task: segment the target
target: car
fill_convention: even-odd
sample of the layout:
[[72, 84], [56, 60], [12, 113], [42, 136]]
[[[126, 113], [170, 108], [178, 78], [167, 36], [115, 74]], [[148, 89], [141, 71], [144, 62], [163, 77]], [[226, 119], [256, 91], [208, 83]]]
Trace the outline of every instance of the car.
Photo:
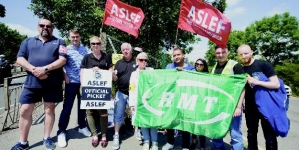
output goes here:
[[290, 87], [288, 85], [284, 85], [285, 88], [287, 93], [288, 98], [292, 95], [292, 91]]

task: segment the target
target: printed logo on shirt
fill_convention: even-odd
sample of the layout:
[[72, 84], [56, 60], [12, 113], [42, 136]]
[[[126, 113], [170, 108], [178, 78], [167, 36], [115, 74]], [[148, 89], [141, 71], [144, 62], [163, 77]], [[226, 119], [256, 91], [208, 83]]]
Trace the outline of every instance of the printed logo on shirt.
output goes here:
[[59, 53], [62, 53], [67, 54], [67, 48], [65, 46], [61, 45], [60, 45], [59, 49]]
[[134, 91], [136, 89], [136, 85], [134, 84], [130, 84], [129, 87], [129, 91]]

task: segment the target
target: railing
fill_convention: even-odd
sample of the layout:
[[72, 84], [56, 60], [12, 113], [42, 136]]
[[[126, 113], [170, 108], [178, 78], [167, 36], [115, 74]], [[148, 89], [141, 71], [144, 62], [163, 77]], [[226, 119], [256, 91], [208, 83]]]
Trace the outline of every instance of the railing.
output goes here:
[[[7, 78], [4, 79], [3, 89], [4, 99], [4, 112], [2, 116], [0, 113], [0, 132], [13, 128], [16, 128], [19, 120], [20, 110], [21, 105], [18, 101], [21, 94], [23, 88], [23, 84], [16, 85], [10, 86], [10, 81], [14, 79], [20, 78], [26, 76], [26, 74], [23, 74], [19, 75]], [[43, 107], [39, 107], [44, 105], [43, 104], [42, 102], [38, 102], [40, 103], [36, 103], [35, 108], [33, 114], [33, 120], [36, 121], [43, 113]]]

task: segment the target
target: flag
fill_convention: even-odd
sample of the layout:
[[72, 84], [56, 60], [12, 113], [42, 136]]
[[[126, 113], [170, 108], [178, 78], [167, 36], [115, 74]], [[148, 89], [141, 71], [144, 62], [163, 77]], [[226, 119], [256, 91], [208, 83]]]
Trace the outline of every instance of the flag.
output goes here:
[[224, 75], [200, 73], [192, 71], [178, 71], [174, 69], [172, 70], [163, 70], [141, 71], [139, 76], [138, 89], [138, 99], [136, 107], [136, 115], [133, 124], [139, 127], [151, 127], [165, 129], [177, 129], [189, 132], [198, 135], [204, 135], [209, 138], [216, 139], [224, 137], [228, 131], [230, 126], [234, 111], [238, 103], [239, 97], [246, 83], [245, 76], [246, 75], [223, 76]]
[[104, 14], [104, 18], [103, 23], [112, 26], [130, 34], [136, 37], [137, 39], [138, 35], [138, 31], [141, 25], [144, 18], [144, 14], [142, 10], [140, 8], [131, 6], [118, 0], [107, 0]]
[[179, 20], [178, 24], [178, 28], [194, 33], [201, 35], [208, 38], [216, 44], [220, 46], [225, 46], [228, 40], [229, 35], [231, 30], [231, 22], [217, 9], [211, 5], [201, 1], [197, 0], [182, 0], [180, 10]]

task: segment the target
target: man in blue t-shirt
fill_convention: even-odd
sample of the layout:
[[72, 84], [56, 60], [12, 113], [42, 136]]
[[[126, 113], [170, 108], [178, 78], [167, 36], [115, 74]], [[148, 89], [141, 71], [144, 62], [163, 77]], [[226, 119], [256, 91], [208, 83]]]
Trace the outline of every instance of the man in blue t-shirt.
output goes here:
[[55, 145], [51, 139], [50, 136], [53, 126], [55, 119], [55, 103], [63, 101], [62, 81], [63, 83], [63, 72], [62, 67], [66, 61], [66, 54], [67, 50], [65, 44], [63, 40], [59, 39], [52, 35], [53, 31], [53, 26], [50, 20], [45, 19], [41, 19], [38, 23], [38, 27], [39, 35], [35, 37], [31, 37], [24, 40], [21, 45], [19, 51], [17, 55], [17, 63], [27, 71], [27, 77], [24, 84], [24, 88], [21, 94], [19, 101], [21, 103], [19, 124], [20, 136], [19, 141], [11, 150], [16, 150], [29, 149], [28, 136], [31, 124], [32, 124], [32, 112], [34, 111], [35, 103], [39, 102], [43, 99], [44, 103], [45, 113], [44, 134], [43, 141], [44, 146], [49, 150], [55, 149]]
[[84, 109], [80, 109], [81, 94], [80, 93], [80, 67], [82, 60], [85, 55], [89, 53], [89, 50], [82, 45], [80, 43], [80, 34], [78, 30], [70, 30], [69, 33], [69, 39], [71, 43], [67, 47], [67, 57], [66, 55], [67, 60], [66, 64], [64, 66], [65, 71], [64, 75], [65, 83], [65, 96], [63, 104], [63, 108], [61, 112], [58, 124], [57, 138], [58, 146], [61, 147], [65, 147], [67, 146], [66, 139], [66, 130], [69, 123], [70, 116], [71, 112], [76, 96], [77, 96], [78, 107], [77, 111], [78, 119], [77, 119], [79, 127], [78, 131], [84, 135], [89, 137], [90, 135], [91, 137], [91, 132], [88, 130], [87, 125], [85, 121], [86, 116], [86, 112]]
[[[173, 55], [173, 63], [167, 65], [166, 68], [167, 69], [187, 70], [195, 70], [194, 66], [193, 66], [187, 62], [184, 61], [184, 52], [182, 49], [178, 48], [174, 48], [172, 55]], [[174, 136], [174, 129], [167, 129], [167, 142], [162, 148], [162, 150], [166, 150], [173, 149], [175, 141]], [[185, 150], [189, 149], [190, 141], [190, 133], [185, 131], [181, 131], [182, 135], [182, 149]]]

